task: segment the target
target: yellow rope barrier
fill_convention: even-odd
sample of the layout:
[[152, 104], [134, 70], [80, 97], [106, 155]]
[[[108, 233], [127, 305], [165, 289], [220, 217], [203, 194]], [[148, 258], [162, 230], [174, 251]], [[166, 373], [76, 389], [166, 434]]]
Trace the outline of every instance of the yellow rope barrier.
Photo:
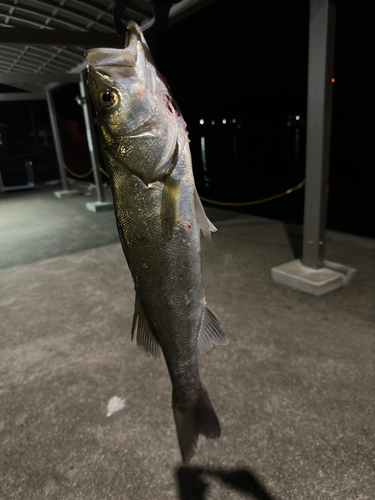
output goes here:
[[90, 169], [86, 174], [77, 174], [75, 173], [67, 167], [65, 163], [64, 164], [64, 168], [72, 175], [78, 178], [84, 178], [91, 174], [93, 170], [94, 169]]
[[203, 201], [213, 204], [225, 206], [246, 206], [253, 205], [273, 200], [289, 194], [294, 191], [301, 189], [304, 185], [305, 180], [295, 186], [282, 193], [273, 196], [258, 200], [246, 202], [221, 202], [201, 197], [199, 198]]
[[[209, 203], [224, 206], [248, 206], [262, 203], [276, 199], [291, 193], [302, 188], [305, 181], [303, 180], [302, 182], [295, 186], [282, 193], [277, 194], [273, 196], [258, 200], [246, 202], [222, 202], [209, 199], [200, 196], [201, 200]], [[64, 168], [72, 175], [78, 178], [85, 178], [93, 172], [93, 169], [91, 169], [85, 174], [77, 174], [72, 171], [67, 167], [64, 162]], [[100, 168], [100, 170], [105, 176], [109, 177], [107, 173], [104, 169]]]
[[[64, 164], [64, 168], [72, 175], [78, 178], [84, 178], [90, 175], [93, 171], [92, 167], [87, 173], [83, 174], [77, 174], [75, 173], [67, 167], [65, 163]], [[108, 173], [101, 168], [100, 167], [100, 171], [105, 175], [108, 177]]]

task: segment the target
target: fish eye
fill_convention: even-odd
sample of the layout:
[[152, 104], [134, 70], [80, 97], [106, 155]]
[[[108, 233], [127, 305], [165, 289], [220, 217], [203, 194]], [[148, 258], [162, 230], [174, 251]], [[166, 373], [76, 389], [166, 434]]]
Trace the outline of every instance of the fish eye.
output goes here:
[[99, 95], [99, 102], [102, 108], [105, 109], [110, 109], [114, 107], [117, 103], [118, 101], [118, 97], [116, 93], [112, 91], [106, 90], [107, 91], [102, 91]]

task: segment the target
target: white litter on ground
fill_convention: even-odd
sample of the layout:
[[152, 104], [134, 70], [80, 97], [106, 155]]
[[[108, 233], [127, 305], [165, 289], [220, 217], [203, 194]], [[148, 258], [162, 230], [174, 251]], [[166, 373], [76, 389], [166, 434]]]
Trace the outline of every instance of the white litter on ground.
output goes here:
[[114, 413], [125, 408], [125, 400], [122, 399], [116, 396], [115, 396], [110, 399], [108, 403], [107, 410], [108, 410], [106, 416], [109, 417]]

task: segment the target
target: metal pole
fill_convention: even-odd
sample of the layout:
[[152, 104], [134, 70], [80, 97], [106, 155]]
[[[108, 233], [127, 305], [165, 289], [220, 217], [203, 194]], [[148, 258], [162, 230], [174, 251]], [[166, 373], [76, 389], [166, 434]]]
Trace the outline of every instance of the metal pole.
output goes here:
[[64, 191], [69, 191], [70, 189], [66, 173], [64, 166], [64, 160], [63, 155], [59, 133], [54, 104], [52, 98], [51, 91], [47, 90], [46, 92], [46, 96], [50, 118], [56, 154], [61, 178]]
[[334, 49], [335, 8], [330, 0], [310, 0], [309, 44], [308, 67], [307, 139], [306, 152], [306, 186], [305, 195], [303, 248], [302, 265], [316, 269], [324, 266], [325, 229], [330, 145], [332, 88]]
[[97, 190], [98, 202], [105, 202], [105, 195], [100, 170], [100, 163], [92, 115], [91, 111], [88, 104], [90, 99], [86, 83], [86, 72], [80, 74], [80, 80], [79, 84], [81, 97], [81, 102], [83, 110], [88, 144], [91, 163], [93, 170]]

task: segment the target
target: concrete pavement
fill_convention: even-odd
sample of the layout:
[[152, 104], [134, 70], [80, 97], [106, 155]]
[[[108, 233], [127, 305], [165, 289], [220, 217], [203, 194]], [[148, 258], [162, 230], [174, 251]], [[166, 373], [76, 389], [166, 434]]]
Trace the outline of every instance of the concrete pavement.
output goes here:
[[[201, 375], [222, 425], [222, 437], [214, 441], [201, 437], [191, 465], [182, 469], [171, 408], [171, 385], [164, 362], [151, 359], [129, 342], [134, 299], [133, 284], [118, 241], [113, 212], [91, 213], [84, 208], [89, 196], [65, 200], [56, 199], [50, 189], [1, 196], [0, 211], [0, 499], [40, 500], [177, 499], [221, 500], [253, 498], [257, 500], [374, 500], [375, 492], [375, 390], [375, 240], [328, 232], [326, 259], [357, 268], [357, 276], [350, 285], [319, 298], [273, 283], [269, 269], [299, 256], [301, 227], [221, 210], [206, 209], [218, 229], [211, 244], [203, 241], [203, 270], [207, 300], [225, 326], [231, 344], [214, 348], [199, 358]], [[108, 402], [114, 395], [124, 400], [125, 408], [106, 417]]]

